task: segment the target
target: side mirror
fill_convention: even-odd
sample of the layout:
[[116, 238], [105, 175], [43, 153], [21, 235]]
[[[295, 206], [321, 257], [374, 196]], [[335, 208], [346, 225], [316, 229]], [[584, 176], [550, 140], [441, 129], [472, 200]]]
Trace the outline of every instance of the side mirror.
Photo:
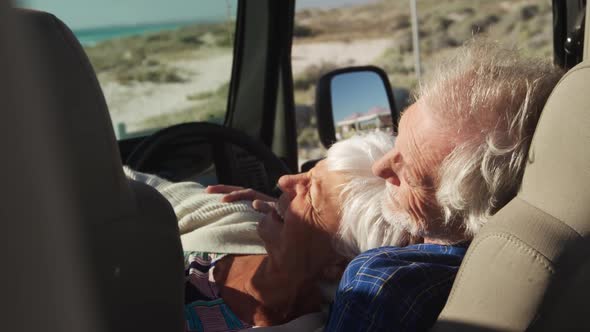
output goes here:
[[382, 69], [374, 66], [365, 66], [361, 67], [349, 67], [332, 71], [323, 75], [317, 84], [315, 105], [320, 139], [323, 145], [328, 148], [334, 143], [339, 140], [345, 139], [357, 133], [379, 130], [393, 133], [397, 131], [398, 112], [395, 106], [393, 93], [386, 74]]

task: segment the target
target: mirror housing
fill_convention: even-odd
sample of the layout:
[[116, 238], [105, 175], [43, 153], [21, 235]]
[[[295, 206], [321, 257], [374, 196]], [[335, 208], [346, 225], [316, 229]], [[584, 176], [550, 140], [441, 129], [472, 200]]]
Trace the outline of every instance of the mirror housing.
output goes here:
[[386, 73], [377, 66], [361, 66], [359, 67], [347, 67], [329, 72], [320, 77], [316, 89], [315, 108], [320, 139], [323, 145], [328, 148], [337, 141], [355, 133], [375, 129], [379, 130], [385, 128], [393, 133], [397, 132], [398, 112], [395, 106], [393, 92]]

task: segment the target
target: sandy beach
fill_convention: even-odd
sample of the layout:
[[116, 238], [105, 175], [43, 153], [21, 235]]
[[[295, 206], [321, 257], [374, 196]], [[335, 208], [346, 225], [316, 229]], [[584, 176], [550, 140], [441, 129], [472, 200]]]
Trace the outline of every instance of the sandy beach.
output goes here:
[[[110, 110], [114, 125], [125, 123], [129, 131], [133, 131], [145, 129], [139, 125], [143, 119], [167, 113], [175, 113], [197, 107], [207, 100], [189, 100], [188, 96], [214, 91], [229, 80], [232, 60], [231, 50], [227, 49], [223, 52], [217, 51], [207, 57], [200, 54], [193, 58], [186, 56], [181, 59], [168, 62], [167, 65], [178, 69], [179, 73], [185, 78], [186, 82], [174, 83], [133, 82], [129, 84], [122, 84], [111, 78], [108, 73], [98, 75]], [[370, 64], [374, 60], [382, 55], [392, 42], [390, 39], [375, 39], [352, 42], [317, 42], [295, 43], [292, 53], [293, 65], [293, 73], [295, 77], [310, 66], [328, 62], [341, 66], [360, 65]]]
[[143, 119], [167, 113], [179, 112], [192, 107], [198, 106], [203, 101], [195, 100], [190, 100], [186, 97], [208, 91], [214, 91], [229, 80], [232, 60], [232, 55], [227, 53], [206, 58], [190, 60], [179, 60], [168, 64], [178, 69], [187, 80], [187, 82], [177, 83], [164, 83], [160, 84], [151, 82], [133, 83], [129, 85], [121, 84], [105, 75], [99, 77], [115, 127], [118, 123], [126, 123], [130, 130], [141, 130], [136, 126]]
[[325, 63], [330, 63], [342, 66], [368, 65], [383, 54], [386, 50], [392, 46], [393, 42], [391, 39], [380, 39], [360, 40], [352, 42], [330, 41], [332, 42], [311, 42], [299, 43], [295, 42], [292, 49], [292, 65], [294, 77], [310, 66]]

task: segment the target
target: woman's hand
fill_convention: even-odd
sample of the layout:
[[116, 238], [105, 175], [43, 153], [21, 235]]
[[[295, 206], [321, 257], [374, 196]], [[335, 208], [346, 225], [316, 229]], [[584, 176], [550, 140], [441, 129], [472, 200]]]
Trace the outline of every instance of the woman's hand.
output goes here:
[[218, 193], [225, 194], [221, 201], [226, 203], [231, 202], [242, 200], [254, 201], [256, 200], [270, 202], [274, 203], [277, 202], [277, 199], [249, 188], [244, 188], [239, 186], [223, 185], [211, 185], [206, 188], [206, 193]]

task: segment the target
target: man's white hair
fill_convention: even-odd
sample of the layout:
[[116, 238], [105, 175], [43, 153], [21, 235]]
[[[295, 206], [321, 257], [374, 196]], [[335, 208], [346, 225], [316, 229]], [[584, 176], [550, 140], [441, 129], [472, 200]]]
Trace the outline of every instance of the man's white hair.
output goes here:
[[446, 223], [460, 223], [467, 237], [472, 237], [488, 219], [493, 214], [515, 196], [521, 183], [533, 133], [546, 100], [563, 73], [547, 61], [524, 58], [514, 49], [500, 48], [498, 44], [483, 40], [469, 43], [451, 60], [442, 64], [429, 81], [420, 87], [419, 99], [434, 116], [449, 139], [454, 140], [455, 148], [443, 161], [440, 169], [437, 199], [442, 209]]
[[[342, 172], [347, 178], [346, 183], [342, 185], [340, 196], [342, 204], [340, 212], [339, 241], [336, 247], [345, 256], [353, 257], [364, 251], [381, 246], [404, 246], [410, 243], [410, 235], [402, 225], [410, 224], [409, 217], [402, 213], [385, 219], [382, 212], [382, 204], [383, 198], [387, 197], [387, 191], [395, 188], [388, 189], [385, 180], [372, 174], [371, 168], [374, 163], [394, 147], [394, 137], [381, 132], [377, 132], [355, 137], [336, 143], [328, 149], [327, 158], [328, 170]], [[391, 222], [394, 218], [407, 219], [407, 224], [402, 219], [399, 223]]]

